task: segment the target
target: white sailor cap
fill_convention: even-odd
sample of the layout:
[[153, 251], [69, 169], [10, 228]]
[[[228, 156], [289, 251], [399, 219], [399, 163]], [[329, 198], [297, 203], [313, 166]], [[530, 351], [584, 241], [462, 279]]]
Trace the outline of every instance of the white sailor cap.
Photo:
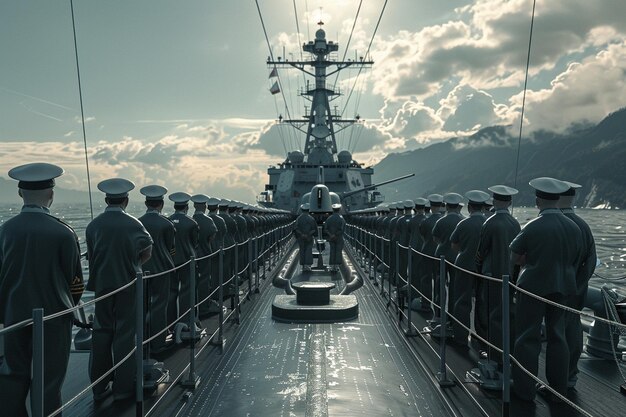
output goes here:
[[488, 188], [493, 194], [493, 199], [501, 201], [512, 201], [512, 196], [517, 194], [518, 190], [514, 188], [508, 186], [502, 185], [495, 185]]
[[412, 209], [414, 206], [414, 202], [411, 200], [405, 200], [403, 204], [404, 204], [404, 209]]
[[308, 211], [310, 207], [310, 204], [308, 203], [304, 203], [306, 204], [302, 204], [300, 207], [302, 211]]
[[192, 196], [191, 197], [191, 201], [194, 203], [202, 204], [203, 203], [207, 203], [210, 198], [210, 197], [205, 194], [196, 194]]
[[219, 207], [221, 208], [225, 208], [229, 207], [230, 201], [227, 199], [221, 199], [218, 204]]
[[570, 189], [570, 186], [566, 183], [560, 180], [548, 177], [540, 177], [532, 180], [528, 183], [536, 190], [536, 196], [543, 199], [548, 200], [558, 200], [560, 194]]
[[431, 203], [428, 199], [424, 207], [427, 208], [431, 208]]
[[431, 194], [427, 197], [432, 206], [441, 206], [443, 202], [443, 196], [440, 194]]
[[220, 203], [220, 199], [214, 197], [210, 197], [206, 202], [209, 207], [218, 207]]
[[12, 168], [8, 173], [9, 177], [19, 181], [18, 188], [28, 190], [41, 190], [51, 188], [53, 188], [55, 184], [54, 178], [61, 176], [65, 171], [59, 166], [47, 163], [30, 163]]
[[484, 203], [490, 198], [489, 194], [483, 191], [479, 190], [471, 190], [465, 193], [465, 197], [469, 200], [469, 204], [478, 205], [480, 205]]
[[100, 182], [97, 186], [99, 190], [105, 193], [107, 198], [124, 198], [128, 196], [128, 192], [135, 188], [135, 184], [127, 179], [119, 178], [112, 178]]
[[459, 205], [463, 200], [463, 196], [457, 193], [446, 193], [443, 197], [443, 202], [448, 205]]
[[389, 210], [389, 208], [385, 205], [380, 205], [376, 207], [376, 210], [379, 212], [388, 212]]
[[493, 202], [494, 199], [490, 197], [490, 198], [483, 203], [487, 206], [493, 206], [494, 203]]
[[563, 196], [575, 196], [576, 192], [576, 190], [582, 187], [580, 184], [575, 183], [567, 181], [562, 181], [565, 183], [569, 186], [569, 189], [561, 194]]
[[336, 203], [332, 204], [333, 211], [334, 210], [338, 210], [342, 208], [342, 204], [340, 203]]
[[415, 207], [424, 207], [430, 202], [426, 199], [421, 197], [418, 198], [414, 200]]
[[140, 193], [145, 196], [147, 201], [151, 200], [154, 201], [163, 200], [164, 195], [169, 191], [165, 187], [158, 185], [149, 185], [141, 188]]
[[399, 203], [395, 202], [392, 202], [388, 204], [389, 211], [390, 210], [396, 210], [397, 208], [397, 204]]
[[187, 204], [191, 197], [188, 193], [182, 192], [176, 192], [169, 195], [168, 198], [175, 203], [175, 205], [181, 204], [179, 205]]

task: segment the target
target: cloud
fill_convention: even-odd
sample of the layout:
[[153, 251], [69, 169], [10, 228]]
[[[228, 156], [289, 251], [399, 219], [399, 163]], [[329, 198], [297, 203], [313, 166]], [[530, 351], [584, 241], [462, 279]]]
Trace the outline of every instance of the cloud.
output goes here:
[[466, 132], [475, 131], [481, 128], [493, 125], [502, 121], [496, 113], [496, 105], [492, 96], [486, 92], [478, 90], [466, 85], [459, 85], [450, 92], [446, 98], [440, 101], [440, 107], [437, 112], [440, 118], [445, 121], [442, 127], [444, 131], [455, 132]]

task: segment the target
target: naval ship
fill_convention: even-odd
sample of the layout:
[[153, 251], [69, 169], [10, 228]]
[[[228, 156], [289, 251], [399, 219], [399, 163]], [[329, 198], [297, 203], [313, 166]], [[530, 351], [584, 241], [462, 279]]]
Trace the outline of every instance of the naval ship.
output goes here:
[[[198, 335], [193, 325], [178, 341], [179, 346], [154, 360], [144, 336], [137, 336], [137, 347], [124, 358], [138, 362], [135, 399], [116, 401], [110, 397], [97, 403], [92, 398], [88, 373], [90, 332], [84, 306], [78, 307], [74, 343], [63, 391], [63, 408], [52, 415], [76, 416], [308, 416], [460, 416], [538, 416], [623, 416], [626, 405], [620, 363], [625, 348], [617, 343], [624, 307], [607, 291], [591, 298], [596, 303], [583, 319], [587, 349], [580, 362], [578, 389], [567, 403], [549, 401], [539, 396], [531, 404], [503, 394], [504, 384], [490, 387], [473, 372], [482, 357], [478, 350], [459, 350], [447, 344], [445, 333], [435, 338], [431, 326], [432, 313], [412, 313], [384, 268], [384, 237], [373, 234], [352, 221], [345, 230], [345, 246], [339, 271], [328, 269], [329, 249], [321, 232], [316, 236], [314, 254], [317, 263], [310, 271], [301, 269], [290, 222], [217, 252], [221, 264], [223, 251], [247, 248], [250, 262], [239, 264], [231, 277], [220, 268], [218, 295], [220, 313], [202, 321]], [[284, 121], [307, 127], [305, 152], [291, 151], [284, 162], [268, 170], [271, 179], [259, 201], [268, 213], [296, 212], [304, 196], [320, 183], [341, 196], [346, 212], [363, 214], [383, 201], [371, 181], [372, 169], [356, 162], [348, 151], [337, 152], [333, 128], [343, 120], [330, 111], [329, 100], [335, 94], [326, 83], [328, 56], [338, 45], [326, 40], [324, 31], [319, 29], [314, 40], [304, 46], [315, 58], [307, 62], [268, 61], [269, 66], [314, 67], [316, 84], [304, 92], [313, 100], [309, 115], [302, 120]], [[40, 361], [34, 361], [33, 405], [41, 395]], [[358, 60], [339, 63], [337, 68], [372, 63]], [[138, 299], [138, 317], [143, 318], [143, 301]], [[139, 286], [153, 277], [139, 277], [134, 282]], [[31, 411], [37, 417], [44, 415], [39, 405]], [[545, 348], [540, 357], [540, 370], [545, 362]], [[231, 292], [234, 284], [234, 295], [226, 297], [226, 287]]]

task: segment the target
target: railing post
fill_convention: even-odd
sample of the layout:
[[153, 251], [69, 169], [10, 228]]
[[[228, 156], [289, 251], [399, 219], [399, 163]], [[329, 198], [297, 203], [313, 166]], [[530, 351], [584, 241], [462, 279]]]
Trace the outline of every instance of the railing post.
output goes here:
[[503, 362], [503, 373], [502, 377], [503, 381], [503, 390], [502, 417], [509, 417], [510, 397], [510, 327], [509, 282], [509, 275], [503, 275], [502, 282], [502, 336], [503, 338], [502, 342], [503, 350], [502, 356]]
[[252, 289], [252, 252], [251, 248], [252, 240], [253, 239], [249, 238], [247, 244], [246, 242], [247, 262], [248, 288], [248, 292], [246, 297], [249, 301], [251, 299]]
[[385, 296], [384, 295], [384, 276], [386, 267], [385, 258], [385, 248], [386, 242], [384, 241], [384, 237], [385, 236], [381, 237], [381, 259], [382, 267], [380, 284], [381, 290], [381, 295]]
[[201, 379], [195, 374], [195, 351], [196, 335], [195, 312], [196, 263], [195, 256], [192, 256], [190, 266], [190, 286], [189, 305], [190, 309], [189, 314], [189, 330], [190, 334], [189, 343], [190, 361], [188, 379], [181, 381], [182, 387], [195, 389], [198, 385]]
[[373, 235], [372, 233], [368, 231], [368, 276], [371, 280], [371, 273], [373, 258]]
[[136, 320], [136, 345], [135, 353], [136, 379], [135, 383], [136, 409], [136, 417], [143, 417], [143, 385], [144, 381], [143, 368], [143, 355], [144, 323], [144, 298], [143, 273], [136, 273], [136, 304], [135, 308]]
[[239, 316], [240, 312], [239, 301], [240, 303], [239, 296], [239, 244], [235, 243], [234, 249], [235, 253], [235, 271], [234, 275], [235, 289], [234, 300], [235, 298], [235, 323], [240, 325], [240, 318]]
[[408, 326], [407, 331], [405, 334], [410, 337], [417, 335], [413, 330], [412, 323], [412, 309], [411, 307], [413, 299], [412, 296], [412, 289], [413, 287], [411, 282], [412, 276], [412, 258], [413, 256], [411, 248], [409, 244], [407, 251], [407, 306], [407, 316]]
[[377, 256], [378, 258], [378, 251], [377, 251], [379, 244], [379, 239], [377, 235], [373, 234], [372, 236], [374, 241], [373, 246], [373, 251], [374, 255], [372, 259], [373, 265], [372, 271], [373, 277], [372, 275], [374, 286], [378, 286], [377, 275], [378, 261]]
[[254, 239], [254, 247], [253, 251], [254, 255], [254, 260], [255, 282], [255, 293], [260, 293], [259, 273], [258, 258], [259, 251], [258, 244], [259, 239], [258, 236]]
[[447, 319], [446, 293], [445, 288], [446, 267], [445, 256], [441, 255], [440, 258], [440, 295], [439, 299], [440, 303], [440, 314], [441, 318], [440, 325], [440, 370], [438, 374], [439, 384], [440, 386], [445, 387], [453, 386], [455, 383], [447, 379], [446, 356], [446, 341]]
[[32, 403], [32, 413], [33, 417], [44, 417], [44, 329], [43, 314], [44, 312], [42, 308], [37, 308], [32, 310], [33, 328], [33, 355], [32, 359], [33, 375], [30, 394]]
[[218, 318], [219, 322], [218, 333], [218, 340], [212, 344], [217, 345], [221, 347], [223, 352], [224, 341], [223, 336], [224, 310], [223, 312], [224, 290], [224, 252], [223, 246], [219, 249], [218, 260], [218, 293], [219, 309]]

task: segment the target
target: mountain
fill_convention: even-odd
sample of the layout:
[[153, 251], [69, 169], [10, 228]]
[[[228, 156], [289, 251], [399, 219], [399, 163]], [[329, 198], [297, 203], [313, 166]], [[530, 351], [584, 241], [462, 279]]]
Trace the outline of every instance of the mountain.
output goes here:
[[[60, 187], [54, 187], [55, 197], [55, 202], [60, 203], [89, 203], [88, 193], [84, 191], [71, 190]], [[0, 203], [17, 204], [22, 204], [22, 201], [18, 195], [17, 182], [13, 180], [8, 180], [4, 178], [0, 177]]]
[[483, 189], [496, 184], [515, 186], [521, 191], [515, 200], [516, 205], [534, 205], [534, 190], [527, 184], [533, 177], [548, 176], [582, 184], [583, 188], [578, 193], [577, 206], [592, 207], [600, 206], [613, 208], [626, 207], [626, 107], [609, 115], [597, 125], [583, 125], [573, 126], [564, 133], [542, 131], [534, 132], [530, 137], [522, 138], [519, 155], [519, 167], [516, 181], [515, 165], [517, 157], [518, 139], [512, 128], [500, 126], [484, 128], [472, 136], [454, 138], [419, 149], [402, 153], [388, 155], [375, 166], [374, 182], [379, 182], [413, 172], [415, 177], [379, 188], [387, 202], [414, 198], [434, 193], [458, 192], [462, 194], [471, 189]]

